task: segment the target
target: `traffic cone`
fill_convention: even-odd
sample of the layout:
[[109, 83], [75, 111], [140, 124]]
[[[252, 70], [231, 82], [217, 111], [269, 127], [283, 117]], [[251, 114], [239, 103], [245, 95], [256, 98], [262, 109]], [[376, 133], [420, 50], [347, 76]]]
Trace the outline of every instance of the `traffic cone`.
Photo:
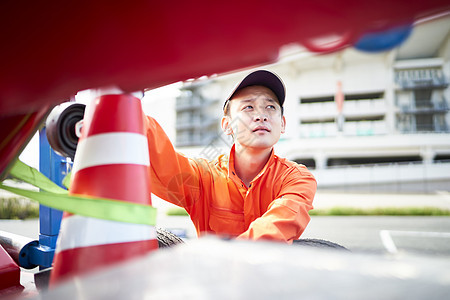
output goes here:
[[[147, 140], [144, 123], [144, 115], [142, 111], [140, 99], [130, 95], [106, 95], [96, 98], [86, 109], [83, 125], [75, 157], [69, 194], [86, 195], [132, 202], [147, 205], [151, 205], [149, 169], [150, 164]], [[69, 277], [80, 275], [105, 266], [148, 253], [158, 247], [155, 227], [147, 225], [126, 223], [99, 219], [64, 213], [59, 234], [50, 282], [50, 287]]]

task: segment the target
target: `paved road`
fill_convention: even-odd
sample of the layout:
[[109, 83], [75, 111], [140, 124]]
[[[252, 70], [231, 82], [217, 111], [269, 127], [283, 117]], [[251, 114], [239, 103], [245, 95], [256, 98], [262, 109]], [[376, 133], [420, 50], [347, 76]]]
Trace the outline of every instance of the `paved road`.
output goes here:
[[302, 238], [319, 238], [329, 240], [342, 245], [353, 251], [359, 252], [392, 253], [413, 253], [417, 254], [450, 256], [450, 217], [426, 217], [404, 216], [400, 217], [388, 216], [376, 216], [328, 217], [314, 216], [312, 220], [302, 236]]
[[[342, 245], [355, 252], [384, 253], [406, 253], [443, 256], [450, 257], [450, 217], [412, 217], [372, 216], [355, 216], [349, 217], [337, 216], [333, 217], [327, 216], [314, 216], [301, 238], [316, 238], [328, 240]], [[38, 238], [39, 232], [39, 220], [13, 221], [0, 220], [0, 230], [11, 232], [33, 238]], [[188, 217], [166, 217], [158, 218], [159, 227], [185, 230], [189, 239], [195, 238], [195, 231]]]
[[0, 231], [4, 231], [20, 235], [34, 239], [38, 239], [39, 235], [39, 219], [32, 219], [30, 220], [0, 220]]

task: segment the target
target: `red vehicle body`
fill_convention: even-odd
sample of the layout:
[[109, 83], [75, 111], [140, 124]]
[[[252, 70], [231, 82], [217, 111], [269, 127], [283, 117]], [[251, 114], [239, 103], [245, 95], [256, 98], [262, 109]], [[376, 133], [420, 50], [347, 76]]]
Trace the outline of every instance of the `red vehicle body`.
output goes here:
[[80, 90], [110, 85], [116, 85], [126, 91], [149, 89], [180, 81], [205, 75], [220, 74], [276, 61], [280, 47], [288, 44], [297, 43], [317, 52], [326, 53], [350, 46], [366, 33], [381, 31], [400, 25], [411, 24], [417, 20], [450, 11], [450, 3], [445, 0], [419, 1], [394, 1], [382, 0], [375, 2], [351, 0], [333, 1], [235, 1], [219, 2], [202, 0], [195, 3], [180, 2], [175, 5], [170, 2], [137, 0], [126, 4], [110, 1], [47, 3], [30, 2], [25, 5], [12, 1], [2, 3], [0, 13], [1, 39], [0, 62], [0, 116], [2, 125], [0, 129], [0, 172], [4, 178], [10, 164], [23, 148], [49, 110], [55, 105], [67, 100]]

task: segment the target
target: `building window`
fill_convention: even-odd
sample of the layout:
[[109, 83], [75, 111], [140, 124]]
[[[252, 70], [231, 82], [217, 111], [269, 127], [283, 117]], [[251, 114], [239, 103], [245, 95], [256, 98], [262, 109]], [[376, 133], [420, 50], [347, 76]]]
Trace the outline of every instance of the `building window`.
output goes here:
[[433, 120], [433, 115], [431, 114], [417, 114], [415, 118], [416, 126], [416, 130], [419, 132], [430, 132], [434, 131]]
[[298, 158], [300, 159], [296, 159], [293, 161], [299, 164], [305, 165], [306, 167], [310, 169], [314, 169], [316, 168], [316, 164], [314, 159], [310, 158], [306, 158], [304, 159]]
[[432, 87], [436, 88], [448, 86], [448, 82], [446, 80], [441, 68], [416, 68], [414, 69], [404, 69], [396, 71], [396, 82], [404, 89], [414, 89], [428, 87]]
[[421, 162], [422, 158], [419, 156], [388, 156], [384, 157], [342, 157], [341, 158], [337, 157], [333, 157], [329, 158], [327, 162], [327, 166], [333, 167], [334, 166], [338, 166], [361, 165], [383, 164], [400, 163], [408, 163]]
[[431, 99], [433, 90], [431, 89], [416, 89], [418, 90], [414, 90], [414, 94], [415, 104], [416, 108], [432, 108], [433, 106]]

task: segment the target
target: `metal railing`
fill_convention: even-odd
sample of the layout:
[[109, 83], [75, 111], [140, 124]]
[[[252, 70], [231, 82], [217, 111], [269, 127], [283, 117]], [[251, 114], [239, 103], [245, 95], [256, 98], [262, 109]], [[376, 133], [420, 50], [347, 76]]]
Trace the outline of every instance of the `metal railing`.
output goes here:
[[409, 113], [432, 112], [446, 112], [450, 110], [450, 109], [445, 98], [444, 97], [439, 101], [422, 100], [416, 101], [412, 101], [406, 104], [406, 103], [403, 104], [399, 107], [402, 113]]
[[382, 163], [372, 164], [340, 166], [335, 166], [324, 169], [310, 170], [316, 178], [319, 188], [327, 189], [350, 190], [364, 190], [374, 192], [382, 191], [399, 192], [420, 192], [429, 193], [438, 190], [450, 190], [450, 160], [441, 160], [433, 163], [415, 162]]

